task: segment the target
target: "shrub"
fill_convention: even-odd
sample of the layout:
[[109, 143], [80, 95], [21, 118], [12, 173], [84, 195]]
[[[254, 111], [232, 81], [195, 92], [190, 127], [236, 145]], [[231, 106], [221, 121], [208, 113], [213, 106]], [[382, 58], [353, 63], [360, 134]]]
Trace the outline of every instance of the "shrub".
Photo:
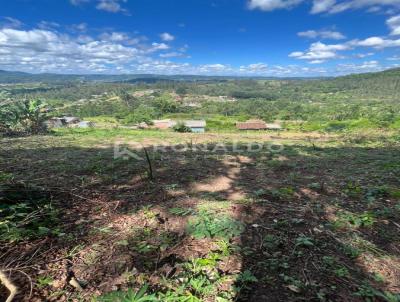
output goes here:
[[152, 124], [152, 120], [157, 117], [157, 115], [156, 110], [152, 107], [150, 107], [143, 105], [138, 106], [133, 112], [129, 113], [124, 119], [124, 122], [128, 124], [135, 123], [133, 124], [137, 124], [143, 122], [144, 122], [148, 124]]
[[180, 122], [181, 123], [177, 123], [173, 128], [173, 129], [175, 132], [186, 133], [192, 132], [191, 128], [187, 127], [185, 124]]

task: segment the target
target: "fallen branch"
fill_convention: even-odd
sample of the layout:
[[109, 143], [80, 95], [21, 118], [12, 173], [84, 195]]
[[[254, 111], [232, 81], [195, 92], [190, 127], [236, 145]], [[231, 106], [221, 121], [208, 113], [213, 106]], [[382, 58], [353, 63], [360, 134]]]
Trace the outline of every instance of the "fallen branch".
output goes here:
[[17, 288], [1, 270], [0, 271], [0, 280], [3, 285], [9, 290], [10, 294], [5, 302], [11, 302], [14, 298], [17, 293]]

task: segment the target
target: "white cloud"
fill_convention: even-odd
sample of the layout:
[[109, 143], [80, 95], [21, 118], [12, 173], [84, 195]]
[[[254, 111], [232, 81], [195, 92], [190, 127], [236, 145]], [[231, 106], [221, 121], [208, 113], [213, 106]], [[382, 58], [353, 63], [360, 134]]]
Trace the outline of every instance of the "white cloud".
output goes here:
[[19, 20], [15, 18], [9, 17], [3, 17], [2, 19], [4, 20], [0, 21], [0, 27], [3, 28], [19, 28], [23, 26], [25, 24]]
[[70, 27], [71, 29], [71, 30], [79, 32], [83, 32], [87, 31], [87, 27], [88, 27], [87, 23], [86, 23], [82, 22], [84, 23], [74, 24]]
[[400, 55], [397, 55], [387, 58], [387, 60], [392, 61], [400, 61]]
[[354, 40], [349, 42], [348, 44], [351, 45], [361, 47], [369, 47], [378, 49], [382, 49], [392, 47], [400, 47], [400, 39], [395, 40], [383, 38], [381, 37], [371, 37], [364, 40]]
[[325, 12], [332, 8], [332, 6], [334, 6], [336, 2], [336, 0], [316, 0], [313, 2], [313, 6], [311, 12], [313, 14], [317, 14], [323, 12]]
[[264, 73], [268, 71], [268, 65], [264, 63], [254, 63], [256, 64], [252, 64], [245, 66], [240, 66], [239, 71], [243, 73], [252, 74], [260, 74]]
[[[356, 39], [340, 44], [334, 44], [328, 45], [321, 42], [317, 42], [310, 45], [309, 49], [305, 51], [296, 51], [289, 54], [289, 57], [299, 59], [306, 60], [313, 64], [319, 64], [332, 59], [342, 59], [346, 58], [339, 52], [362, 47], [365, 48], [382, 49], [400, 47], [400, 39], [391, 39], [387, 37], [373, 36], [362, 40]], [[299, 33], [300, 36], [313, 38], [314, 37], [318, 37], [318, 32], [314, 31], [308, 31]], [[356, 58], [364, 58], [376, 54], [372, 51], [365, 53], [352, 54], [351, 57]]]
[[[313, 0], [312, 7], [310, 13], [315, 14], [327, 13], [328, 14], [335, 14], [343, 12], [347, 10], [364, 9], [368, 12], [372, 13], [383, 12], [389, 14], [393, 14], [400, 10], [400, 0]], [[264, 11], [271, 11], [279, 9], [290, 9], [304, 2], [305, 3], [309, 1], [303, 0], [248, 0], [248, 9], [258, 9]]]
[[160, 36], [161, 40], [164, 41], [169, 42], [175, 40], [175, 38], [172, 34], [165, 32], [163, 33], [161, 33]]
[[369, 53], [359, 53], [354, 55], [354, 57], [359, 58], [365, 58], [370, 56], [374, 56], [376, 54], [372, 52]]
[[173, 57], [180, 58], [189, 58], [191, 57], [181, 52], [170, 52], [168, 53], [163, 53], [159, 55], [159, 57], [164, 58], [175, 58]]
[[330, 14], [339, 13], [347, 10], [354, 9], [366, 9], [370, 12], [376, 12], [381, 11], [382, 8], [385, 7], [393, 9], [400, 9], [400, 0], [344, 0], [340, 1], [334, 0], [313, 0], [313, 5], [311, 13], [315, 14], [322, 13], [332, 13]]
[[338, 51], [348, 50], [349, 46], [345, 44], [334, 44], [328, 45], [321, 42], [317, 42], [312, 44], [307, 51], [303, 52], [299, 51], [293, 52], [288, 56], [293, 58], [307, 60], [314, 64], [319, 64], [324, 62], [329, 59], [339, 58]]
[[367, 61], [360, 64], [356, 64], [352, 63], [346, 64], [341, 64], [337, 65], [336, 69], [337, 73], [341, 74], [358, 73], [368, 72], [379, 71], [384, 70], [389, 68], [390, 67], [385, 67], [381, 65], [378, 61]]
[[[110, 40], [96, 40], [92, 37], [88, 36], [83, 36], [73, 37], [48, 30], [34, 29], [25, 31], [13, 29], [0, 29], [0, 69], [17, 69], [26, 71], [41, 72], [65, 72], [69, 73], [74, 72], [80, 73], [101, 72], [115, 72], [118, 67], [125, 66], [133, 62], [141, 62], [149, 59], [148, 52], [155, 52], [161, 49], [165, 49], [165, 45], [156, 43], [150, 46], [142, 45], [135, 47], [127, 45], [130, 40], [130, 36], [125, 36], [120, 33], [110, 34]], [[127, 37], [126, 41], [120, 40]]]
[[248, 5], [249, 9], [259, 9], [263, 11], [271, 11], [279, 9], [289, 9], [303, 2], [303, 0], [249, 0]]
[[117, 13], [122, 12], [127, 13], [128, 11], [121, 6], [120, 2], [127, 2], [127, 0], [99, 0], [99, 2], [96, 6], [97, 9], [100, 10], [106, 11], [112, 13]]
[[70, 0], [70, 2], [71, 4], [77, 6], [88, 2], [91, 0]]
[[100, 38], [105, 41], [107, 41], [120, 42], [129, 40], [130, 38], [128, 34], [123, 32], [113, 32], [111, 33], [104, 33], [100, 35]]
[[[78, 32], [68, 34], [59, 32], [53, 29], [36, 29], [26, 30], [3, 28], [0, 32], [0, 69], [37, 72], [80, 73], [139, 73], [179, 74], [228, 75], [271, 76], [314, 76], [326, 74], [333, 71], [317, 66], [311, 66], [307, 67], [294, 65], [284, 66], [269, 66], [263, 62], [254, 63], [237, 67], [222, 63], [195, 65], [186, 62], [180, 63], [168, 61], [168, 58], [191, 58], [186, 53], [188, 46], [174, 48], [166, 43], [148, 42], [145, 37], [141, 37], [125, 32], [114, 32], [104, 33], [98, 36], [91, 36], [89, 28], [85, 33]], [[311, 64], [320, 64], [331, 59], [344, 58], [340, 52], [359, 47], [366, 47], [379, 48], [400, 46], [400, 40], [391, 39], [383, 37], [373, 37], [363, 40], [355, 40], [340, 44], [327, 44], [320, 42], [313, 43], [307, 50], [290, 53], [290, 57], [305, 60]], [[359, 65], [341, 66], [344, 72], [353, 72], [357, 67], [361, 70], [377, 68], [376, 61], [369, 61]], [[368, 55], [368, 51], [362, 55], [348, 55], [353, 58], [356, 56], [362, 58]]]
[[44, 21], [40, 21], [37, 26], [38, 26], [38, 28], [46, 30], [52, 30], [52, 29], [60, 27], [60, 24], [56, 23], [57, 22]]
[[392, 17], [387, 20], [387, 24], [391, 30], [391, 35], [400, 35], [400, 15]]
[[151, 44], [152, 46], [148, 51], [148, 52], [152, 52], [160, 50], [166, 50], [170, 48], [167, 44], [163, 43], [157, 43], [155, 42]]
[[220, 71], [218, 72], [229, 70], [232, 68], [228, 65], [221, 64], [217, 63], [218, 64], [210, 64], [200, 65], [200, 69], [206, 71]]
[[300, 32], [299, 31], [298, 36], [313, 39], [321, 38], [322, 39], [326, 39], [339, 40], [347, 38], [341, 33], [337, 31], [327, 30], [318, 30], [320, 31], [313, 30], [309, 30], [307, 31]]
[[[347, 10], [364, 9], [369, 12], [373, 13], [380, 12], [386, 8], [386, 12], [392, 14], [400, 9], [400, 0], [313, 0], [313, 4], [310, 12], [313, 14], [327, 13], [332, 14], [343, 12]], [[279, 9], [290, 9], [304, 2], [309, 2], [304, 0], [249, 0], [248, 5], [249, 9], [257, 9], [265, 11], [271, 11]]]

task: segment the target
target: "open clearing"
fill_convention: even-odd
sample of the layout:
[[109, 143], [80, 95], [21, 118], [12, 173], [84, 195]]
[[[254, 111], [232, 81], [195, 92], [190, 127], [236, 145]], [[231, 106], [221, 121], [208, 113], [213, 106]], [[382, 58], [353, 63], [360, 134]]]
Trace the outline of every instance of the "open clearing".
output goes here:
[[[400, 301], [400, 136], [394, 133], [376, 132], [332, 136], [300, 133], [209, 133], [202, 135], [155, 131], [109, 130], [83, 130], [61, 130], [52, 135], [2, 139], [0, 146], [0, 181], [2, 202], [14, 205], [8, 212], [0, 212], [0, 264], [19, 289], [18, 300], [24, 301], [156, 301], [329, 301]], [[129, 145], [132, 141], [143, 144], [149, 152], [154, 179], [150, 179], [148, 163], [144, 160], [114, 158], [115, 141]], [[246, 149], [249, 142], [264, 143], [264, 148], [255, 153]], [[141, 300], [133, 294], [141, 289], [146, 291]], [[6, 299], [7, 291], [1, 287], [0, 300]], [[138, 156], [146, 158], [139, 143]], [[123, 298], [129, 288], [131, 292], [131, 298]]]

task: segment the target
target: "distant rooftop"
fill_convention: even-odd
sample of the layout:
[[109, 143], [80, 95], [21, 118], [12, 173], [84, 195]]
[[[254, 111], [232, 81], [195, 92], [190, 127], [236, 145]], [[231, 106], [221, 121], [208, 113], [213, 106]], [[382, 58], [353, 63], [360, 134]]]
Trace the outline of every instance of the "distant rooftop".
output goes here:
[[183, 121], [183, 122], [187, 127], [194, 128], [205, 128], [206, 126], [206, 121], [202, 120], [186, 120], [188, 121]]

